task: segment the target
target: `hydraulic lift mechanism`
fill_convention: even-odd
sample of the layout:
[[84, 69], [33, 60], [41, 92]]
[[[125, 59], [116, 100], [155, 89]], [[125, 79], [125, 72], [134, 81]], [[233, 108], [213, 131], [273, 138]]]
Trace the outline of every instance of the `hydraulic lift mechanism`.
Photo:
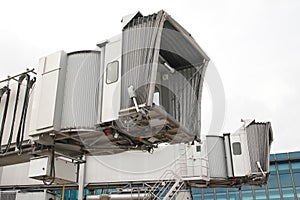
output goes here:
[[112, 188], [123, 187], [128, 184], [139, 187], [144, 186], [144, 190], [129, 193], [124, 190], [105, 195], [90, 195], [85, 199], [189, 199], [188, 187], [239, 187], [243, 185], [260, 185], [266, 183], [269, 175], [269, 154], [273, 136], [270, 122], [258, 123], [253, 120], [244, 121], [242, 127], [232, 134], [226, 133], [219, 136], [213, 135], [201, 136], [201, 97], [206, 68], [210, 66], [210, 59], [186, 30], [163, 10], [151, 15], [144, 16], [139, 12], [122, 18], [122, 34], [99, 43], [94, 50], [75, 51], [67, 53], [63, 51], [56, 52], [40, 59], [37, 71], [31, 70], [0, 81], [0, 191], [15, 194], [15, 199], [25, 199], [24, 188], [45, 189], [45, 192], [35, 191], [36, 199], [57, 197], [48, 190], [59, 189], [63, 185], [73, 188], [79, 188], [79, 200], [83, 189], [103, 188], [108, 186]]

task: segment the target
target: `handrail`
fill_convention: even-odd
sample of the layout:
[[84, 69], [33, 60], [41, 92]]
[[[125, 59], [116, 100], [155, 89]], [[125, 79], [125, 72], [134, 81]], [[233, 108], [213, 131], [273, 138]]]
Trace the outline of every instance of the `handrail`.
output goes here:
[[5, 79], [0, 81], [0, 83], [5, 82], [12, 80], [12, 79], [17, 81], [15, 78], [25, 74], [32, 73], [36, 75], [37, 74], [34, 70], [36, 69], [32, 68], [34, 69], [27, 69], [26, 72], [21, 73], [13, 76], [7, 76], [9, 77]]

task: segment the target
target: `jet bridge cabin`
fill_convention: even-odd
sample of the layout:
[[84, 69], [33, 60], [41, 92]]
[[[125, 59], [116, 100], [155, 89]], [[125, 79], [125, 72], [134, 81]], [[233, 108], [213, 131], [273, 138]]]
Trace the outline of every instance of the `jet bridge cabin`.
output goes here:
[[90, 152], [97, 153], [113, 153], [130, 149], [150, 150], [160, 143], [175, 143], [188, 142], [200, 138], [200, 123], [201, 95], [204, 75], [209, 59], [186, 30], [184, 29], [163, 10], [153, 15], [143, 16], [138, 13], [123, 18], [123, 29], [122, 34], [108, 40], [98, 43], [96, 50], [90, 51], [82, 51], [67, 53], [61, 51], [40, 59], [32, 111], [30, 134], [38, 143], [41, 135], [50, 134], [57, 134], [56, 139], [63, 143], [82, 145]]

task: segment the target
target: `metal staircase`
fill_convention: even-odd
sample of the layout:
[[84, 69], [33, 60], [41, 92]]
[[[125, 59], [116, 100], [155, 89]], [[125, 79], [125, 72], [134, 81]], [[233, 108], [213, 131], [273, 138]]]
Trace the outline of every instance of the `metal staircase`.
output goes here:
[[160, 178], [152, 187], [144, 198], [144, 200], [172, 200], [184, 185], [184, 182], [182, 178], [172, 170], [166, 170]]

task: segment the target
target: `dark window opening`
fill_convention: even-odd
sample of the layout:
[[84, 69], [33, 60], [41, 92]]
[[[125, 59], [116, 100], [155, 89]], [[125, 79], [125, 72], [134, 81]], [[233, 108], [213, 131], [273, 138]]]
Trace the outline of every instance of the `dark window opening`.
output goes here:
[[232, 143], [233, 150], [233, 154], [236, 155], [241, 155], [242, 154], [241, 149], [241, 143], [239, 142], [236, 142]]

